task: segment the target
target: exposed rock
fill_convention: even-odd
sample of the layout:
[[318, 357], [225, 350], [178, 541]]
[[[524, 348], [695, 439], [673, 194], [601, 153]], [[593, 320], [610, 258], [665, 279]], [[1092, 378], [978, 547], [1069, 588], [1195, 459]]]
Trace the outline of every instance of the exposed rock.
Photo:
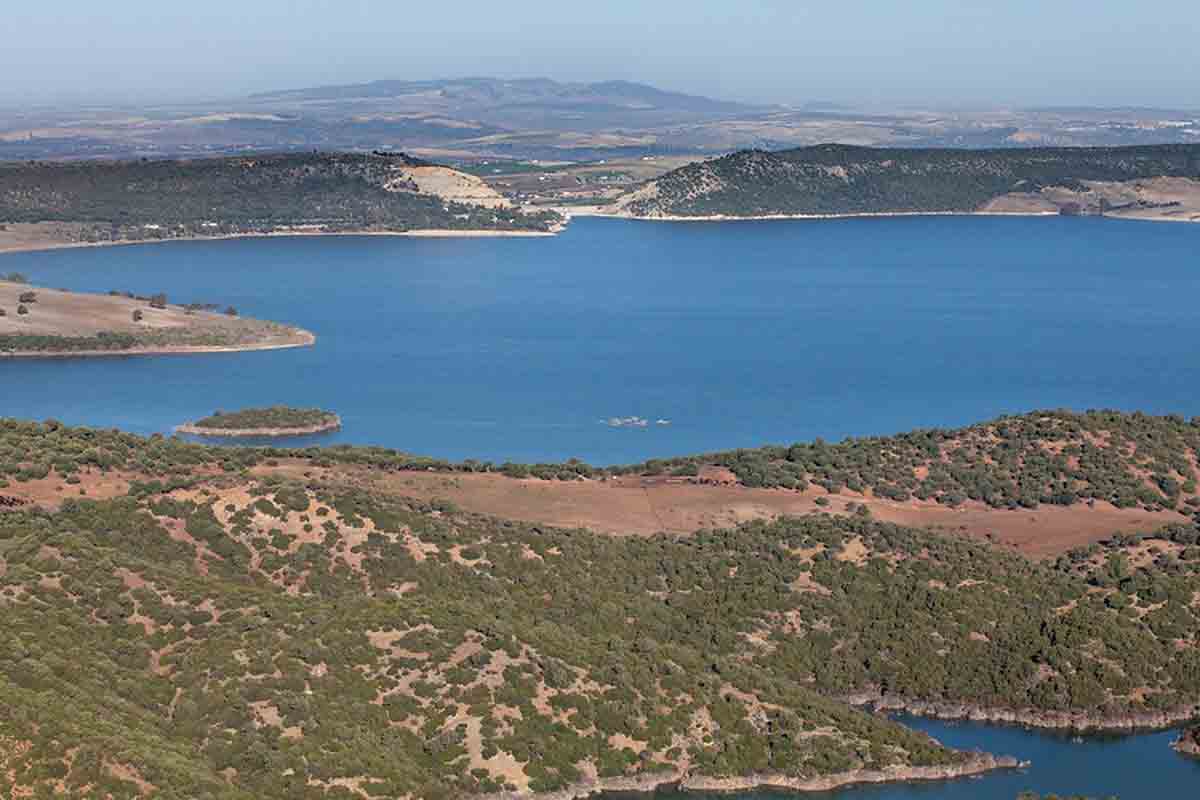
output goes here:
[[1173, 744], [1174, 749], [1180, 753], [1186, 755], [1193, 757], [1200, 758], [1200, 725], [1184, 731], [1179, 738]]

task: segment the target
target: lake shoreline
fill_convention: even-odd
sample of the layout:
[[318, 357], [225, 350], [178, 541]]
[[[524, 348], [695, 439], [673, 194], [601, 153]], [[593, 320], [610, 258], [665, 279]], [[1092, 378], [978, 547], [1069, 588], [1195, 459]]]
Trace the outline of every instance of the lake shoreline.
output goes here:
[[[181, 242], [205, 242], [253, 239], [316, 237], [393, 237], [422, 239], [497, 238], [545, 238], [557, 236], [568, 228], [573, 217], [605, 218], [647, 222], [682, 223], [700, 223], [907, 218], [942, 217], [1037, 218], [1067, 216], [1055, 211], [907, 211], [832, 213], [822, 214], [706, 215], [691, 216], [673, 215], [648, 216], [609, 211], [597, 206], [553, 207], [566, 221], [546, 231], [476, 229], [472, 230], [424, 229], [405, 231], [380, 231], [376, 230], [342, 231], [288, 230], [208, 236], [199, 235], [157, 239], [85, 242], [64, 241], [50, 237], [8, 242], [0, 230], [0, 255], [95, 247], [114, 247]], [[1161, 215], [1126, 215], [1108, 214], [1103, 216], [1087, 215], [1100, 219], [1155, 222], [1200, 223], [1200, 219]]]
[[796, 778], [784, 775], [766, 774], [724, 778], [691, 775], [684, 769], [645, 776], [602, 778], [586, 783], [579, 783], [557, 791], [529, 794], [502, 792], [482, 796], [479, 800], [576, 800], [605, 795], [650, 795], [661, 789], [674, 788], [683, 792], [704, 792], [722, 794], [760, 790], [778, 790], [797, 793], [827, 792], [856, 785], [945, 781], [976, 776], [995, 771], [1026, 768], [1030, 764], [1011, 757], [1002, 757], [989, 754], [971, 754], [960, 764], [933, 766], [899, 766], [880, 769], [861, 769], [810, 778]]
[[281, 350], [315, 346], [316, 335], [302, 329], [297, 329], [296, 341], [248, 343], [243, 345], [206, 346], [194, 346], [188, 345], [143, 347], [113, 350], [43, 351], [0, 351], [0, 359], [56, 359], [79, 358], [128, 357], [175, 355], [194, 355]]
[[964, 721], [1083, 733], [1126, 733], [1167, 730], [1200, 719], [1200, 704], [1168, 710], [1114, 713], [1095, 713], [1083, 711], [1040, 711], [1032, 709], [989, 708], [965, 703], [952, 703], [903, 699], [885, 695], [875, 691], [864, 691], [841, 698], [854, 707], [869, 707], [876, 712], [905, 713], [915, 716], [948, 721]]
[[0, 256], [10, 254], [101, 247], [115, 247], [183, 242], [208, 242], [253, 239], [325, 237], [365, 237], [442, 238], [542, 238], [556, 236], [564, 228], [560, 226], [549, 231], [483, 230], [452, 230], [426, 229], [407, 231], [318, 231], [296, 230], [205, 236], [188, 236], [157, 239], [87, 242], [62, 241], [51, 237], [14, 242], [6, 242], [0, 231]]
[[[636, 221], [678, 223], [823, 220], [930, 217], [993, 217], [1030, 218], [1071, 216], [1055, 211], [910, 211], [804, 214], [724, 215], [720, 214], [691, 216], [675, 215], [637, 215], [628, 213], [604, 211], [602, 207], [580, 207], [574, 210], [569, 207], [555, 207], [556, 211], [569, 219], [574, 216], [632, 220]], [[1200, 219], [1150, 215], [1136, 216], [1107, 214], [1102, 216], [1096, 215], [1077, 215], [1071, 218], [1092, 217], [1100, 219], [1159, 222], [1200, 223]]]

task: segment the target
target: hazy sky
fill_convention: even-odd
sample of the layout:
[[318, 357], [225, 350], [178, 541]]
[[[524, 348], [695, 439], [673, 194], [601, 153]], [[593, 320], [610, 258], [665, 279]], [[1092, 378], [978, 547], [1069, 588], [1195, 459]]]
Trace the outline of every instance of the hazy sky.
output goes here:
[[3, 3], [4, 44], [0, 51], [0, 102], [49, 104], [94, 99], [108, 101], [235, 96], [251, 91], [393, 78], [410, 79], [480, 75], [580, 80], [629, 79], [722, 98], [791, 103], [822, 100], [889, 105], [1137, 104], [1200, 107], [1200, 0], [923, 0], [811, 2], [796, 0], [600, 0], [411, 2], [386, 0], [44, 0]]

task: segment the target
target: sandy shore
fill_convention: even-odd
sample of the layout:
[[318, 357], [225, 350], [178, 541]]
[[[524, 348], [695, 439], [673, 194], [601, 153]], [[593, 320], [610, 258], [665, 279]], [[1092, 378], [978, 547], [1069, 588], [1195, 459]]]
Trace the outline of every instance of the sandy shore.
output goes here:
[[[548, 231], [474, 230], [350, 231], [328, 232], [324, 231], [294, 230], [212, 236], [195, 236], [147, 240], [88, 242], [63, 241], [52, 237], [24, 236], [14, 235], [12, 231], [0, 231], [0, 254], [79, 248], [126, 246], [180, 242], [196, 242], [252, 239], [306, 237], [376, 237], [439, 238], [545, 238], [559, 235], [568, 225], [562, 224]], [[600, 217], [655, 222], [689, 222], [693, 223], [769, 221], [825, 220], [917, 217], [1048, 217], [1061, 216], [1057, 211], [962, 211], [874, 212], [819, 214], [724, 215], [684, 216], [674, 215], [640, 216], [599, 206], [566, 206], [551, 208], [569, 220], [574, 217]], [[1191, 217], [1140, 212], [1133, 214], [1109, 213], [1103, 218], [1136, 221], [1200, 223], [1200, 216]]]
[[36, 236], [20, 237], [0, 230], [0, 254], [65, 249], [101, 247], [114, 247], [182, 242], [226, 241], [226, 240], [307, 237], [367, 237], [448, 238], [541, 238], [556, 236], [563, 228], [549, 231], [463, 230], [362, 231], [329, 232], [323, 231], [294, 230], [211, 236], [197, 236], [157, 239], [119, 241], [85, 242], [62, 241], [51, 237], [40, 238]]
[[190, 422], [176, 427], [174, 432], [198, 436], [228, 438], [261, 437], [283, 437], [311, 435], [340, 429], [342, 424], [340, 416], [334, 414], [330, 420], [316, 425], [300, 427], [284, 428], [245, 428], [229, 429], [201, 427]]

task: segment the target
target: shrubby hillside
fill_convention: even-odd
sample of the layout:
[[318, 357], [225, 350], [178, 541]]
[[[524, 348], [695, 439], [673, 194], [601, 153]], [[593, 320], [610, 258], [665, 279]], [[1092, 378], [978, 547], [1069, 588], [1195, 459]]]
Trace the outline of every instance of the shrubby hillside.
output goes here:
[[319, 466], [359, 465], [382, 470], [420, 469], [447, 472], [498, 472], [512, 476], [562, 480], [597, 479], [612, 475], [637, 474], [695, 479], [704, 465], [727, 467], [745, 486], [796, 489], [817, 487], [829, 493], [858, 492], [898, 500], [918, 499], [953, 506], [973, 500], [998, 509], [1033, 508], [1041, 504], [1072, 505], [1099, 499], [1123, 508], [1172, 509], [1191, 515], [1200, 513], [1200, 419], [1108, 411], [1076, 412], [1057, 410], [1010, 416], [958, 429], [924, 429], [896, 435], [778, 445], [648, 461], [642, 464], [600, 467], [577, 461], [549, 464], [494, 463], [471, 460], [455, 463], [379, 447], [267, 448], [212, 449], [171, 439], [146, 439], [117, 432], [0, 419], [0, 479], [54, 468], [67, 475], [92, 465], [133, 470], [153, 479], [186, 480], [195, 463], [216, 464], [232, 471], [278, 457], [306, 457]]
[[[11, 745], [0, 793], [62, 781], [73, 796], [90, 784], [125, 793], [152, 784], [160, 797], [326, 797], [361, 789], [376, 797], [455, 798], [507, 788], [549, 791], [585, 777], [653, 773], [685, 762], [698, 773], [820, 775], [865, 765], [954, 763], [963, 759], [924, 737], [821, 696], [803, 682], [741, 659], [740, 632], [758, 612], [755, 586], [734, 610], [709, 585], [712, 570], [666, 577], [645, 558], [684, 558], [670, 541], [629, 549], [615, 539], [466, 518], [403, 502], [289, 486], [246, 485], [140, 500], [70, 501], [59, 513], [11, 512], [1, 517], [0, 638], [0, 728]], [[607, 594], [593, 592], [597, 571], [620, 582]], [[711, 605], [685, 599], [696, 590], [714, 599]]]
[[[1108, 722], [1195, 712], [1200, 701], [1200, 552], [1192, 525], [1113, 541], [1043, 566], [981, 544], [855, 517], [814, 516], [675, 537], [617, 537], [512, 522], [347, 486], [256, 477], [244, 469], [281, 451], [211, 448], [109, 432], [7, 421], [0, 428], [0, 459], [12, 489], [53, 472], [75, 478], [55, 501], [0, 512], [0, 797], [27, 791], [191, 798], [465, 797], [507, 790], [547, 791], [597, 777], [670, 775], [805, 778], [894, 765], [957, 765], [967, 757], [845, 702], [854, 695], [1023, 713], [1035, 721], [1068, 714]], [[108, 499], [91, 499], [100, 475], [143, 475]]]
[[749, 150], [681, 167], [649, 183], [618, 202], [625, 212], [641, 217], [726, 215], [733, 216], [851, 214], [902, 212], [967, 212], [979, 210], [990, 201], [1013, 192], [1034, 196], [1051, 186], [1084, 191], [1086, 182], [1118, 182], [1165, 177], [1200, 179], [1200, 145], [1165, 145], [1122, 147], [1007, 149], [981, 150], [871, 148], [831, 144], [773, 152]]
[[735, 450], [683, 458], [657, 460], [628, 468], [637, 471], [689, 475], [708, 463], [730, 468], [744, 485], [797, 489], [815, 485], [833, 493], [849, 490], [902, 501], [914, 498], [955, 506], [972, 499], [995, 508], [1036, 508], [1039, 504], [1068, 505], [1095, 500], [1110, 502], [1119, 507], [1170, 508], [1193, 514], [1200, 510], [1197, 481], [1200, 458], [1200, 419], [1098, 410], [1081, 413], [1059, 410], [1011, 416], [959, 429], [928, 429], [890, 436], [854, 438], [835, 443], [818, 442]]

